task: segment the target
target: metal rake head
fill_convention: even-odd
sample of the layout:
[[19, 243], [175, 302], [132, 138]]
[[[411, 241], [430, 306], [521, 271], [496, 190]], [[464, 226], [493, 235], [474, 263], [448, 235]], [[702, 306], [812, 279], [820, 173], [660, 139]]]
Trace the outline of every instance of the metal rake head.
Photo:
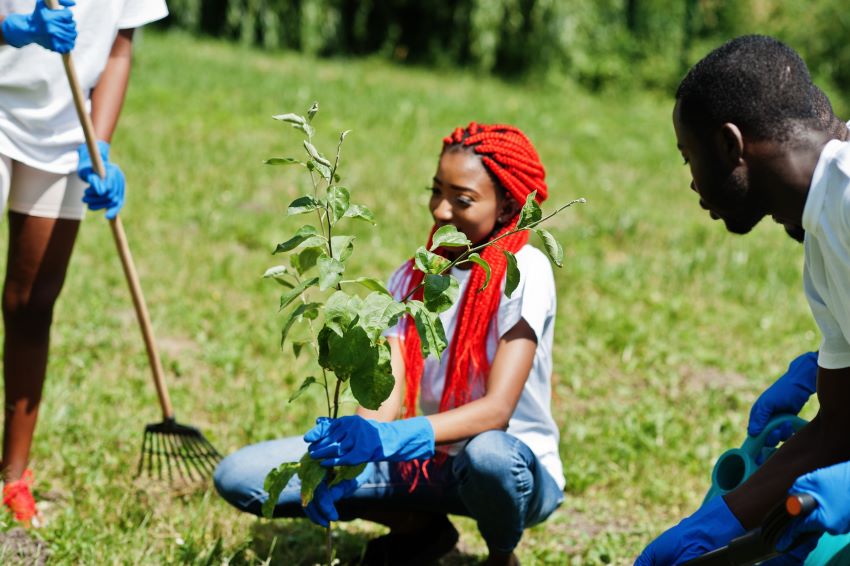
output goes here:
[[222, 456], [197, 428], [179, 424], [172, 418], [159, 423], [148, 424], [145, 429], [142, 450], [137, 475], [144, 473], [162, 479], [165, 475], [170, 481], [175, 479], [175, 474], [181, 478], [191, 480], [200, 479], [211, 476]]

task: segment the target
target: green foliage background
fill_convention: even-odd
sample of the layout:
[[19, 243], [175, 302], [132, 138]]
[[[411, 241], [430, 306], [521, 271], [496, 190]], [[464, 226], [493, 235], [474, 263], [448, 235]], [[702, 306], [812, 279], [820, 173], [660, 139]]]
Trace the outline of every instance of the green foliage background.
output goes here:
[[817, 0], [809, 3], [792, 0], [512, 0], [218, 0], [171, 0], [172, 24], [190, 30], [234, 39], [246, 44], [298, 50], [310, 54], [343, 56], [378, 54], [400, 61], [442, 66], [459, 65], [510, 76], [553, 73], [566, 75], [593, 89], [642, 85], [672, 88], [689, 65], [716, 43], [744, 33], [763, 33], [777, 36], [801, 51], [820, 82], [832, 83], [841, 92], [850, 90], [850, 15], [843, 0]]

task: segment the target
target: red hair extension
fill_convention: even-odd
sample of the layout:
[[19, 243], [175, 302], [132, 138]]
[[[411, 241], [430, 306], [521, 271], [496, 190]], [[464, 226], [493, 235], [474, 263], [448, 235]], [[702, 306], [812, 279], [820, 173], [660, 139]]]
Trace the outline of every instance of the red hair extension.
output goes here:
[[[497, 244], [485, 248], [481, 255], [491, 266], [491, 283], [484, 291], [478, 292], [486, 280], [486, 271], [477, 265], [473, 265], [464, 295], [460, 301], [454, 334], [449, 349], [449, 363], [439, 410], [442, 412], [469, 402], [473, 383], [485, 379], [490, 367], [486, 351], [486, 338], [490, 323], [498, 309], [502, 294], [501, 285], [508, 264], [502, 250], [516, 253], [528, 242], [528, 233], [524, 231], [501, 239]], [[544, 169], [536, 151], [526, 136], [516, 127], [505, 125], [482, 125], [472, 122], [465, 128], [458, 128], [443, 140], [443, 152], [452, 147], [470, 148], [481, 157], [482, 163], [511, 197], [523, 205], [529, 194], [536, 190], [536, 200], [541, 203], [548, 195]], [[405, 417], [414, 417], [424, 364], [420, 349], [420, 341], [414, 322], [408, 318], [404, 339], [404, 358], [406, 374]], [[420, 286], [425, 274], [415, 269], [412, 259], [409, 263], [410, 277], [406, 294]], [[518, 214], [490, 238], [495, 238], [516, 229]], [[413, 299], [423, 299], [423, 289], [419, 289], [413, 294]], [[421, 469], [417, 462], [413, 467]]]

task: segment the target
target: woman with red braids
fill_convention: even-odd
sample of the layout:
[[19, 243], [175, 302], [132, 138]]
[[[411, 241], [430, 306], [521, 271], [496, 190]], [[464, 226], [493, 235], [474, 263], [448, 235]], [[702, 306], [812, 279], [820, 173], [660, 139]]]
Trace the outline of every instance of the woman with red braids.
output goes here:
[[[243, 448], [223, 461], [214, 477], [219, 492], [237, 508], [258, 514], [267, 495], [262, 486], [265, 473], [282, 461], [296, 461], [305, 450], [328, 466], [370, 463], [359, 477], [331, 487], [320, 485], [312, 502], [302, 510], [296, 477], [279, 496], [275, 516], [307, 516], [318, 524], [361, 517], [390, 527], [390, 533], [367, 543], [364, 564], [429, 564], [451, 550], [459, 537], [446, 514], [466, 515], [475, 519], [489, 550], [488, 564], [517, 564], [515, 550], [525, 528], [544, 521], [562, 502], [565, 481], [558, 453], [558, 430], [550, 411], [552, 344], [555, 310], [555, 288], [550, 264], [544, 254], [528, 244], [527, 231], [502, 238], [482, 254], [491, 266], [491, 283], [482, 291], [487, 275], [480, 266], [465, 262], [451, 271], [461, 284], [461, 299], [440, 315], [450, 346], [441, 358], [422, 359], [416, 327], [408, 318], [388, 332], [397, 387], [377, 412], [360, 408], [355, 416], [320, 420], [303, 438], [281, 439]], [[469, 124], [446, 137], [431, 190], [430, 209], [435, 229], [451, 223], [477, 245], [514, 231], [522, 204], [533, 191], [540, 202], [548, 196], [544, 169], [529, 139], [514, 126]], [[424, 276], [409, 260], [390, 278], [390, 288], [399, 301], [418, 288]], [[515, 253], [521, 274], [520, 283], [508, 299], [503, 294], [506, 264], [502, 249]], [[439, 250], [451, 260], [456, 250]], [[423, 416], [417, 416], [417, 400]]]

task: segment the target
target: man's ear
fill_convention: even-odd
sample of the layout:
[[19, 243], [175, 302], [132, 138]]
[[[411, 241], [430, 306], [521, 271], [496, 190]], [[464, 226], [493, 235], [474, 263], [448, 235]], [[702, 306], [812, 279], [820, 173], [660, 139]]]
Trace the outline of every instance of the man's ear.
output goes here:
[[731, 166], [735, 167], [743, 163], [744, 143], [742, 134], [739, 128], [735, 124], [727, 122], [721, 126], [719, 134], [720, 149], [721, 153]]

